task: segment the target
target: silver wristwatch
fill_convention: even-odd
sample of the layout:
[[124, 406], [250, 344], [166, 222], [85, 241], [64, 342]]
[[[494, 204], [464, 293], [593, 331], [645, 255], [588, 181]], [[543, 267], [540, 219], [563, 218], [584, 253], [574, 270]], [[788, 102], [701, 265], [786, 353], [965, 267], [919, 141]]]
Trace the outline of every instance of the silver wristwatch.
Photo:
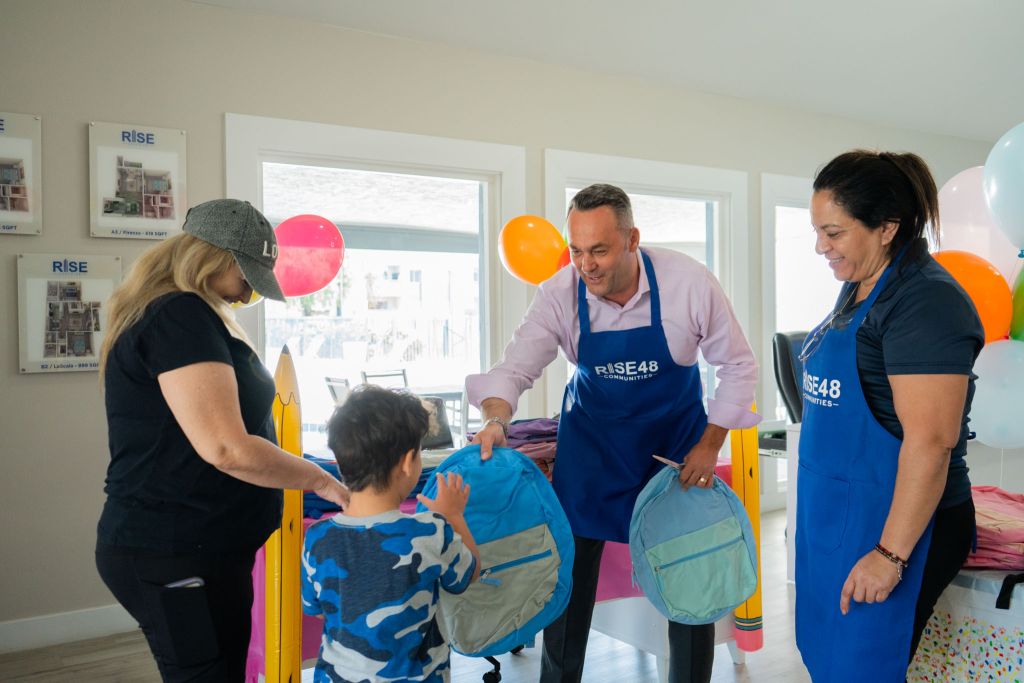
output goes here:
[[509, 422], [500, 417], [496, 416], [492, 416], [485, 421], [484, 427], [492, 423], [500, 424], [505, 438], [507, 441], [509, 434]]

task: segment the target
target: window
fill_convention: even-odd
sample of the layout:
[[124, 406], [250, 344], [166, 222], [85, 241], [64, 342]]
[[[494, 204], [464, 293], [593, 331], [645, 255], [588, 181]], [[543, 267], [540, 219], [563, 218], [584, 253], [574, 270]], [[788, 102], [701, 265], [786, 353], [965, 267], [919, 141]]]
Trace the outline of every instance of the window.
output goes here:
[[[668, 248], [687, 254], [713, 270], [714, 258], [714, 237], [717, 221], [717, 202], [697, 199], [627, 191], [632, 205], [635, 223], [641, 231], [641, 245]], [[560, 215], [565, 216], [572, 198], [582, 187], [570, 186], [565, 189], [565, 205]]]
[[305, 450], [324, 446], [323, 424], [333, 408], [325, 377], [345, 378], [354, 386], [362, 381], [362, 374], [404, 369], [410, 390], [459, 394], [466, 374], [479, 372], [493, 356], [491, 329], [502, 334], [507, 321], [487, 316], [503, 287], [496, 260], [487, 256], [503, 221], [523, 212], [523, 154], [520, 148], [244, 116], [227, 115], [228, 195], [253, 200], [274, 224], [301, 212], [323, 215], [339, 226], [345, 239], [345, 258], [337, 278], [321, 291], [283, 303], [268, 301], [238, 316], [263, 351], [267, 367], [274, 368], [281, 348], [287, 343], [295, 362], [302, 402]]
[[814, 251], [815, 238], [808, 209], [800, 207], [775, 206], [775, 331], [808, 331], [820, 322], [832, 308], [841, 285], [833, 276], [825, 259]]
[[[273, 225], [301, 212], [323, 215], [338, 225], [346, 239], [346, 255], [339, 275], [320, 292], [282, 302], [267, 301], [265, 308], [265, 358], [274, 365], [281, 348], [288, 344], [300, 380], [307, 447], [318, 445], [321, 430], [333, 407], [324, 378], [329, 376], [348, 380], [351, 387], [361, 383], [361, 373], [404, 369], [412, 390], [460, 391], [459, 383], [450, 380], [479, 372], [483, 361], [480, 335], [481, 299], [476, 276], [480, 261], [481, 203], [484, 194], [481, 181], [306, 165], [263, 162], [264, 211]], [[391, 238], [401, 235], [400, 246]], [[415, 272], [415, 278], [401, 276]]]
[[765, 335], [762, 342], [764, 351], [762, 415], [768, 420], [786, 421], [786, 413], [774, 379], [771, 339], [775, 332], [808, 331], [822, 320], [833, 306], [840, 287], [823, 258], [814, 251], [815, 239], [808, 208], [812, 189], [810, 179], [764, 174], [762, 178], [763, 266], [764, 287], [763, 314]]
[[[641, 244], [669, 248], [684, 252], [706, 265], [718, 277], [731, 301], [742, 325], [747, 328], [749, 304], [747, 273], [748, 269], [746, 207], [747, 175], [741, 172], [635, 159], [552, 150], [546, 150], [545, 157], [546, 213], [553, 222], [563, 221], [569, 202], [576, 191], [594, 182], [611, 182], [627, 191], [633, 204], [634, 219], [641, 232]], [[547, 371], [547, 405], [553, 414], [560, 405], [564, 386], [572, 371], [567, 362], [556, 362]], [[700, 359], [701, 372], [707, 395], [714, 395], [714, 372]]]

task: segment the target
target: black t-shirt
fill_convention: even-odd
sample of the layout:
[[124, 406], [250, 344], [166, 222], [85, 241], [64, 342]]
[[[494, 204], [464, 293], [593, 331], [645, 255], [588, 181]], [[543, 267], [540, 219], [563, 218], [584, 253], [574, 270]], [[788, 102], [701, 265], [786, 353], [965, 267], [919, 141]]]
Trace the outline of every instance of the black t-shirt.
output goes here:
[[[974, 393], [973, 364], [984, 344], [984, 332], [975, 308], [966, 293], [945, 269], [925, 252], [921, 257], [894, 269], [857, 334], [857, 360], [860, 379], [869, 408], [882, 426], [901, 441], [904, 432], [896, 414], [888, 375], [931, 374], [961, 374], [969, 376], [967, 399], [963, 414], [959, 440], [952, 450], [946, 486], [939, 505], [940, 509], [966, 502], [970, 497], [970, 482], [965, 460], [969, 413]], [[849, 306], [835, 321], [835, 325], [847, 324], [860, 303]], [[838, 300], [844, 301], [852, 285], [845, 285]]]
[[176, 421], [161, 392], [157, 378], [162, 373], [196, 363], [215, 361], [233, 366], [243, 420], [248, 433], [275, 441], [271, 412], [275, 391], [274, 381], [248, 344], [231, 336], [223, 321], [199, 296], [189, 293], [173, 293], [153, 301], [140, 321], [123, 333], [112, 347], [105, 370], [105, 397], [111, 458], [105, 488], [108, 497], [98, 524], [98, 540], [101, 544], [164, 551], [218, 552], [256, 550], [280, 523], [282, 491], [258, 487], [222, 473], [199, 456]]

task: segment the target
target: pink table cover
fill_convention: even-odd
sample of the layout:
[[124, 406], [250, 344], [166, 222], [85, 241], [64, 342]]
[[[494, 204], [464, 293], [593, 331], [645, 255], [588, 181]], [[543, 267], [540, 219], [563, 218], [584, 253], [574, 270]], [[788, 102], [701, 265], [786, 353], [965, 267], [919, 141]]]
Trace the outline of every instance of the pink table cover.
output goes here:
[[[630, 597], [636, 597], [644, 595], [632, 582], [632, 567], [628, 544], [624, 543], [607, 542], [602, 557], [597, 592], [597, 602]], [[245, 679], [245, 683], [257, 683], [264, 669], [265, 627], [265, 553], [262, 547], [257, 553], [253, 573], [254, 598], [251, 613], [252, 625]], [[303, 615], [302, 628], [302, 661], [317, 657], [321, 639], [323, 619]], [[720, 460], [715, 471], [716, 475], [730, 485], [732, 472], [730, 461]], [[411, 499], [403, 502], [401, 510], [407, 513], [415, 512], [416, 501]], [[304, 518], [304, 529], [319, 520]]]

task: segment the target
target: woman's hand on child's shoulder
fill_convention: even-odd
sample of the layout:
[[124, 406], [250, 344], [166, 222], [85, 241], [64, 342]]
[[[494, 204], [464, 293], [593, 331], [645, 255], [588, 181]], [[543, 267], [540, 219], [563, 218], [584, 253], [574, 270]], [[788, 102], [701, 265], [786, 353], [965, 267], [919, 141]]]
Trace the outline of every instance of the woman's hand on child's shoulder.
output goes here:
[[464, 482], [461, 475], [454, 473], [442, 474], [437, 472], [437, 494], [435, 499], [428, 498], [422, 494], [417, 494], [417, 500], [430, 510], [440, 514], [447, 519], [462, 516], [469, 498], [470, 485]]

